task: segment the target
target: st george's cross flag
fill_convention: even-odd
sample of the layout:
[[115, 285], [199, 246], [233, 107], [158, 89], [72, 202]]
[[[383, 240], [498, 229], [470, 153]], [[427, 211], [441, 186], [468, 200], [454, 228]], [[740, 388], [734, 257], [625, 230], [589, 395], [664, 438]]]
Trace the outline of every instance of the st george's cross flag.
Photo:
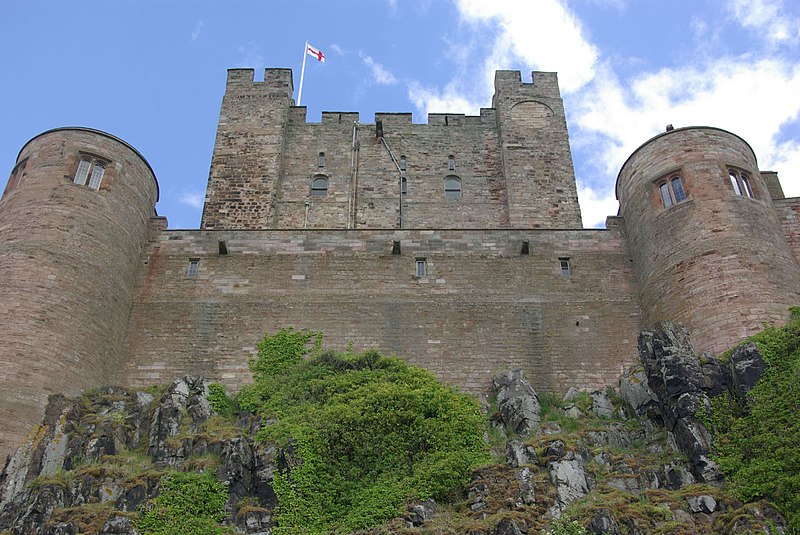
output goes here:
[[323, 52], [309, 44], [307, 44], [307, 54], [314, 57], [319, 61], [325, 63], [325, 56]]

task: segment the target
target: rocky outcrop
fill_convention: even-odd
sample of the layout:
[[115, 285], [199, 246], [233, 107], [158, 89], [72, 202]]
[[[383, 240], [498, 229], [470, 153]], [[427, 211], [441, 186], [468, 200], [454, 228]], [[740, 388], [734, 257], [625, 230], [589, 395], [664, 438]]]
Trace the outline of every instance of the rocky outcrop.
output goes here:
[[654, 395], [660, 417], [667, 429], [673, 433], [677, 445], [691, 460], [693, 474], [701, 481], [714, 483], [720, 481], [722, 476], [717, 466], [709, 457], [710, 434], [697, 415], [701, 409], [706, 410], [710, 409], [710, 398], [729, 392], [745, 407], [747, 394], [765, 371], [766, 365], [755, 344], [748, 343], [733, 349], [728, 366], [709, 353], [698, 355], [694, 353], [687, 331], [681, 326], [668, 322], [660, 322], [651, 331], [643, 331], [639, 337], [639, 353], [650, 392], [641, 383], [641, 377], [632, 372], [621, 379], [621, 389], [625, 398], [637, 414], [648, 413], [651, 409], [650, 393]]
[[540, 420], [541, 405], [537, 396], [531, 385], [524, 377], [523, 371], [518, 369], [508, 371], [498, 374], [493, 378], [492, 382], [499, 408], [500, 417], [507, 431], [525, 437], [538, 431]]
[[[160, 477], [170, 470], [214, 470], [218, 479], [228, 487], [229, 498], [226, 507], [229, 522], [245, 533], [270, 533], [271, 513], [276, 504], [272, 483], [275, 447], [257, 445], [234, 426], [208, 431], [209, 420], [214, 414], [209, 398], [208, 382], [201, 378], [186, 376], [174, 382], [157, 398], [152, 394], [111, 387], [93, 390], [74, 400], [51, 395], [42, 424], [8, 460], [0, 480], [0, 530], [7, 529], [16, 534], [81, 533], [88, 514], [94, 519], [95, 533], [133, 533], [129, 515], [158, 494]], [[82, 510], [93, 504], [107, 504], [99, 518], [96, 511]], [[246, 497], [252, 504], [241, 512], [237, 507]]]

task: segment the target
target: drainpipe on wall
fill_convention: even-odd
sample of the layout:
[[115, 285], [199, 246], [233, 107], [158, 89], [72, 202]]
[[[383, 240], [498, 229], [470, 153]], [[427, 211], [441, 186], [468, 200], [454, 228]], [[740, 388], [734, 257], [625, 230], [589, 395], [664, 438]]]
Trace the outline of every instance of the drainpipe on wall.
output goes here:
[[348, 212], [347, 229], [355, 228], [356, 224], [356, 203], [358, 164], [359, 143], [357, 138], [358, 122], [354, 120], [353, 125], [352, 143], [351, 158], [351, 178], [350, 193], [348, 201]]
[[390, 156], [398, 171], [399, 210], [399, 228], [402, 229], [403, 227], [403, 202], [402, 183], [403, 173], [398, 162], [392, 152], [391, 149], [382, 134], [382, 130], [381, 128], [380, 139], [387, 150]]

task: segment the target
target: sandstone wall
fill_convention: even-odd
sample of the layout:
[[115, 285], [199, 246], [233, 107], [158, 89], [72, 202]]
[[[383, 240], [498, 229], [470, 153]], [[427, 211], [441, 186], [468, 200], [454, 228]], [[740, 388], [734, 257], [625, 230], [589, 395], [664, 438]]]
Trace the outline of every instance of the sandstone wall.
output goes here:
[[[205, 229], [336, 228], [581, 228], [581, 220], [564, 111], [555, 73], [533, 73], [533, 83], [522, 83], [519, 72], [501, 71], [496, 80], [495, 108], [483, 109], [478, 117], [459, 114], [430, 114], [427, 124], [412, 124], [411, 113], [377, 113], [374, 123], [360, 123], [357, 112], [323, 112], [320, 123], [306, 123], [306, 108], [291, 106], [292, 73], [285, 69], [266, 69], [264, 82], [254, 82], [252, 69], [230, 69], [220, 117], [201, 227]], [[445, 198], [445, 177], [456, 176], [461, 182], [460, 198]], [[316, 176], [329, 180], [326, 195], [312, 195], [311, 185]], [[404, 159], [408, 193], [400, 195], [400, 158]]]
[[[512, 367], [523, 367], [537, 389], [562, 391], [574, 384], [589, 388], [615, 382], [622, 368], [636, 360], [635, 345], [639, 326], [632, 267], [622, 239], [616, 231], [590, 230], [540, 231], [413, 230], [277, 231], [165, 231], [156, 233], [145, 254], [128, 336], [129, 359], [124, 371], [126, 384], [140, 385], [167, 381], [184, 372], [201, 373], [235, 387], [248, 380], [247, 362], [263, 335], [285, 326], [325, 331], [327, 346], [342, 349], [351, 343], [356, 350], [374, 347], [431, 370], [443, 379], [474, 392], [486, 392], [493, 373]], [[423, 257], [427, 264], [427, 276], [415, 277], [415, 262]], [[571, 275], [562, 275], [559, 257], [569, 257]], [[198, 259], [198, 276], [186, 276], [190, 259]], [[220, 241], [224, 242], [228, 254], [220, 255]], [[526, 240], [530, 254], [520, 254]], [[399, 241], [400, 254], [391, 253]]]
[[800, 198], [791, 198], [773, 201], [777, 217], [783, 228], [788, 245], [794, 257], [796, 262], [800, 264]]
[[[49, 393], [76, 393], [81, 389], [117, 381], [140, 255], [147, 238], [148, 223], [153, 214], [159, 190], [150, 167], [138, 152], [121, 140], [99, 131], [76, 128], [51, 130], [32, 139], [22, 150], [0, 204], [0, 325], [0, 456], [9, 452], [40, 419]], [[100, 159], [107, 165], [99, 190], [72, 183], [81, 159]]]

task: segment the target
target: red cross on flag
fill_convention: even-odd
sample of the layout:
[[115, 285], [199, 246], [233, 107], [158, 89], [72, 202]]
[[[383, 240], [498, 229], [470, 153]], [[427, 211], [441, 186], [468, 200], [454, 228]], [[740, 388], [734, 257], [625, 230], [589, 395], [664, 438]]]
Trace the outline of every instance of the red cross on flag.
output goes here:
[[307, 46], [307, 54], [314, 57], [319, 61], [325, 63], [325, 56], [323, 52], [309, 44]]

